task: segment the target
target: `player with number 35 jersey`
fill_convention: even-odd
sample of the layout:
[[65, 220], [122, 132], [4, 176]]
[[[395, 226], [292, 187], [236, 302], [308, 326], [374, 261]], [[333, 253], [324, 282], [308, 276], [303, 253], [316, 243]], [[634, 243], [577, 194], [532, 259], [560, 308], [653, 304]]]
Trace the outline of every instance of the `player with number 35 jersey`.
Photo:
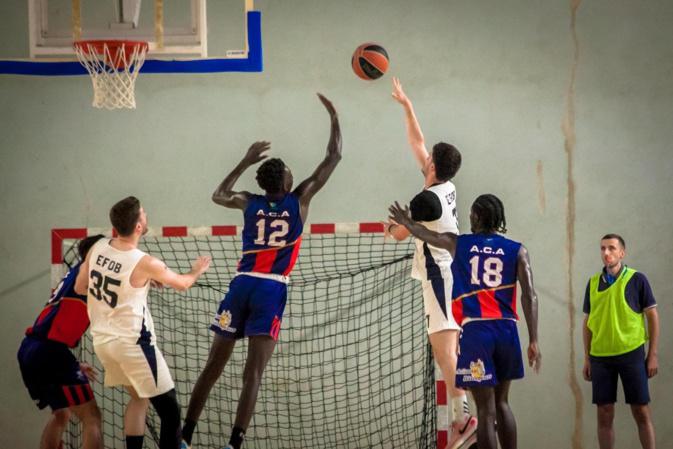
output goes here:
[[116, 203], [110, 210], [110, 220], [117, 237], [101, 239], [91, 249], [81, 267], [75, 283], [75, 292], [87, 295], [87, 307], [94, 350], [105, 370], [105, 387], [124, 386], [131, 396], [124, 417], [124, 430], [127, 449], [137, 449], [142, 447], [145, 430], [145, 418], [148, 400], [152, 404], [161, 421], [159, 449], [176, 448], [180, 443], [180, 409], [169, 368], [157, 344], [153, 321], [148, 306], [147, 296], [151, 285], [170, 287], [182, 291], [187, 290], [210, 266], [210, 256], [200, 256], [193, 262], [191, 271], [184, 274], [177, 273], [168, 268], [164, 262], [141, 251], [138, 246], [142, 237], [148, 231], [146, 214], [138, 199], [132, 196]]

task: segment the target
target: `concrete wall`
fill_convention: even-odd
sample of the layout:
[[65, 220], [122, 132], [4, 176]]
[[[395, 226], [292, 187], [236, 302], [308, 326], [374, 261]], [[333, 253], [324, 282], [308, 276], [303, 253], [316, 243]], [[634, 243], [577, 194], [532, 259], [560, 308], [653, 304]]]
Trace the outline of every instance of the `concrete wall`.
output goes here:
[[[601, 234], [620, 232], [628, 243], [627, 263], [648, 275], [658, 300], [662, 327], [659, 376], [651, 381], [652, 407], [660, 448], [673, 438], [666, 398], [673, 396], [671, 350], [671, 287], [666, 256], [673, 248], [671, 224], [673, 89], [672, 2], [633, 2], [625, 0], [568, 1], [347, 0], [336, 2], [302, 0], [258, 1], [263, 17], [265, 71], [259, 74], [141, 75], [137, 83], [138, 110], [118, 112], [97, 111], [90, 107], [91, 83], [84, 77], [28, 77], [0, 75], [0, 95], [5, 106], [0, 114], [0, 298], [3, 308], [0, 328], [2, 403], [0, 407], [0, 447], [35, 448], [48, 413], [35, 410], [22, 384], [15, 356], [24, 329], [32, 322], [49, 293], [50, 228], [107, 225], [107, 211], [114, 201], [132, 193], [142, 199], [152, 225], [240, 224], [240, 215], [217, 207], [208, 200], [212, 191], [254, 140], [271, 140], [274, 155], [282, 156], [300, 180], [322, 159], [329, 131], [329, 118], [313, 93], [321, 92], [332, 99], [341, 116], [344, 160], [312, 206], [310, 222], [371, 221], [385, 218], [387, 205], [394, 200], [408, 201], [423, 183], [407, 147], [401, 109], [390, 97], [390, 75], [399, 76], [415, 106], [428, 143], [447, 139], [463, 151], [464, 164], [456, 179], [461, 229], [468, 232], [468, 206], [479, 193], [494, 192], [504, 201], [511, 237], [524, 241], [530, 250], [540, 301], [540, 336], [544, 362], [542, 374], [514, 383], [510, 399], [518, 420], [520, 447], [596, 448], [595, 411], [590, 402], [590, 385], [582, 380], [581, 305], [587, 278], [601, 267], [598, 249]], [[363, 82], [350, 73], [350, 52], [363, 41], [379, 41], [391, 54], [391, 72], [377, 82]], [[26, 5], [7, 1], [0, 7], [5, 25], [0, 29], [2, 57], [17, 57], [26, 52]], [[637, 447], [637, 433], [627, 406], [619, 406], [616, 421], [618, 447]], [[248, 172], [238, 186], [255, 190], [254, 177]], [[577, 8], [574, 25], [571, 19], [573, 2]]]

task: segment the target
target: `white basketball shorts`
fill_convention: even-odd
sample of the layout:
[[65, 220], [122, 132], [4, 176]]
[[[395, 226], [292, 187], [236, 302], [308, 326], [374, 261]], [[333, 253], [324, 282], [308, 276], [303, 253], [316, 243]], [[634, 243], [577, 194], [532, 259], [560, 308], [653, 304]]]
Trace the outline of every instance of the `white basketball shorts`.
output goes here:
[[430, 334], [446, 330], [460, 330], [460, 327], [454, 318], [451, 309], [452, 279], [439, 279], [423, 280], [421, 281], [423, 292], [424, 306], [426, 318], [427, 332]]
[[160, 350], [156, 345], [144, 344], [140, 345], [135, 342], [124, 339], [119, 339], [94, 346], [94, 351], [104, 367], [105, 373], [104, 386], [111, 387], [119, 385], [132, 386], [141, 398], [151, 398], [167, 392], [174, 388], [174, 383], [171, 377], [169, 369]]

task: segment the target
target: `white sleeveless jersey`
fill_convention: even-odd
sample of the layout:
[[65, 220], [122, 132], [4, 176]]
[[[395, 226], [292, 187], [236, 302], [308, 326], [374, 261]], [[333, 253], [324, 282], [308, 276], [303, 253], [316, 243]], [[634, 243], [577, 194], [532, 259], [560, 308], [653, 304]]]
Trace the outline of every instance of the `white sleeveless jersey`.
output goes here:
[[130, 285], [130, 277], [138, 263], [146, 254], [138, 249], [123, 251], [116, 249], [109, 244], [110, 239], [102, 239], [92, 247], [89, 263], [89, 276], [87, 302], [88, 313], [90, 321], [90, 330], [94, 345], [102, 344], [117, 339], [127, 339], [139, 342], [155, 343], [154, 324], [147, 305], [147, 296], [149, 289], [149, 282], [145, 287], [137, 288]]
[[[419, 239], [415, 239], [416, 248], [412, 265], [412, 277], [421, 280], [425, 280], [438, 278], [451, 279], [451, 264], [453, 260], [448, 250], [435, 247], [426, 243]], [[456, 205], [456, 190], [454, 184], [450, 181], [428, 187], [426, 190], [435, 194], [438, 198], [441, 204], [442, 210], [440, 218], [434, 221], [420, 222], [429, 229], [441, 233], [446, 232], [459, 233], [458, 228]]]

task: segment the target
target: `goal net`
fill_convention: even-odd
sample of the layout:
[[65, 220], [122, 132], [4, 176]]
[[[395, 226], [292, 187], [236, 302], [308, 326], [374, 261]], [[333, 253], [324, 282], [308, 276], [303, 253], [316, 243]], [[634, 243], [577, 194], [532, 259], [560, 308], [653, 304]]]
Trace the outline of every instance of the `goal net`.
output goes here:
[[[246, 434], [244, 448], [303, 448], [437, 448], [434, 364], [426, 337], [422, 299], [418, 284], [409, 277], [413, 243], [384, 241], [380, 224], [349, 225], [315, 225], [304, 235], [301, 251], [288, 288], [288, 298], [278, 344], [263, 377], [253, 420]], [[163, 228], [149, 233], [141, 242], [141, 249], [161, 259], [174, 270], [187, 271], [196, 254], [210, 254], [213, 260], [210, 270], [188, 292], [152, 289], [148, 301], [155, 324], [157, 341], [171, 370], [184, 417], [192, 388], [206, 362], [213, 335], [208, 328], [234, 274], [240, 254], [240, 227], [210, 227], [206, 228]], [[193, 449], [224, 447], [228, 441], [242, 384], [242, 377], [248, 342], [240, 340], [222, 375], [211, 392], [193, 438]], [[128, 397], [122, 388], [103, 388], [102, 379], [92, 385], [103, 416], [103, 432], [106, 447], [124, 448], [123, 413]], [[76, 239], [61, 238], [94, 234], [95, 230], [82, 230], [57, 238], [61, 253], [51, 257], [71, 265], [75, 259]], [[145, 448], [158, 448], [159, 419], [150, 406], [147, 421]], [[91, 341], [87, 333], [78, 349], [80, 358], [94, 365], [102, 375], [102, 367], [94, 356]], [[81, 448], [81, 428], [75, 423], [69, 426], [66, 447]]]

